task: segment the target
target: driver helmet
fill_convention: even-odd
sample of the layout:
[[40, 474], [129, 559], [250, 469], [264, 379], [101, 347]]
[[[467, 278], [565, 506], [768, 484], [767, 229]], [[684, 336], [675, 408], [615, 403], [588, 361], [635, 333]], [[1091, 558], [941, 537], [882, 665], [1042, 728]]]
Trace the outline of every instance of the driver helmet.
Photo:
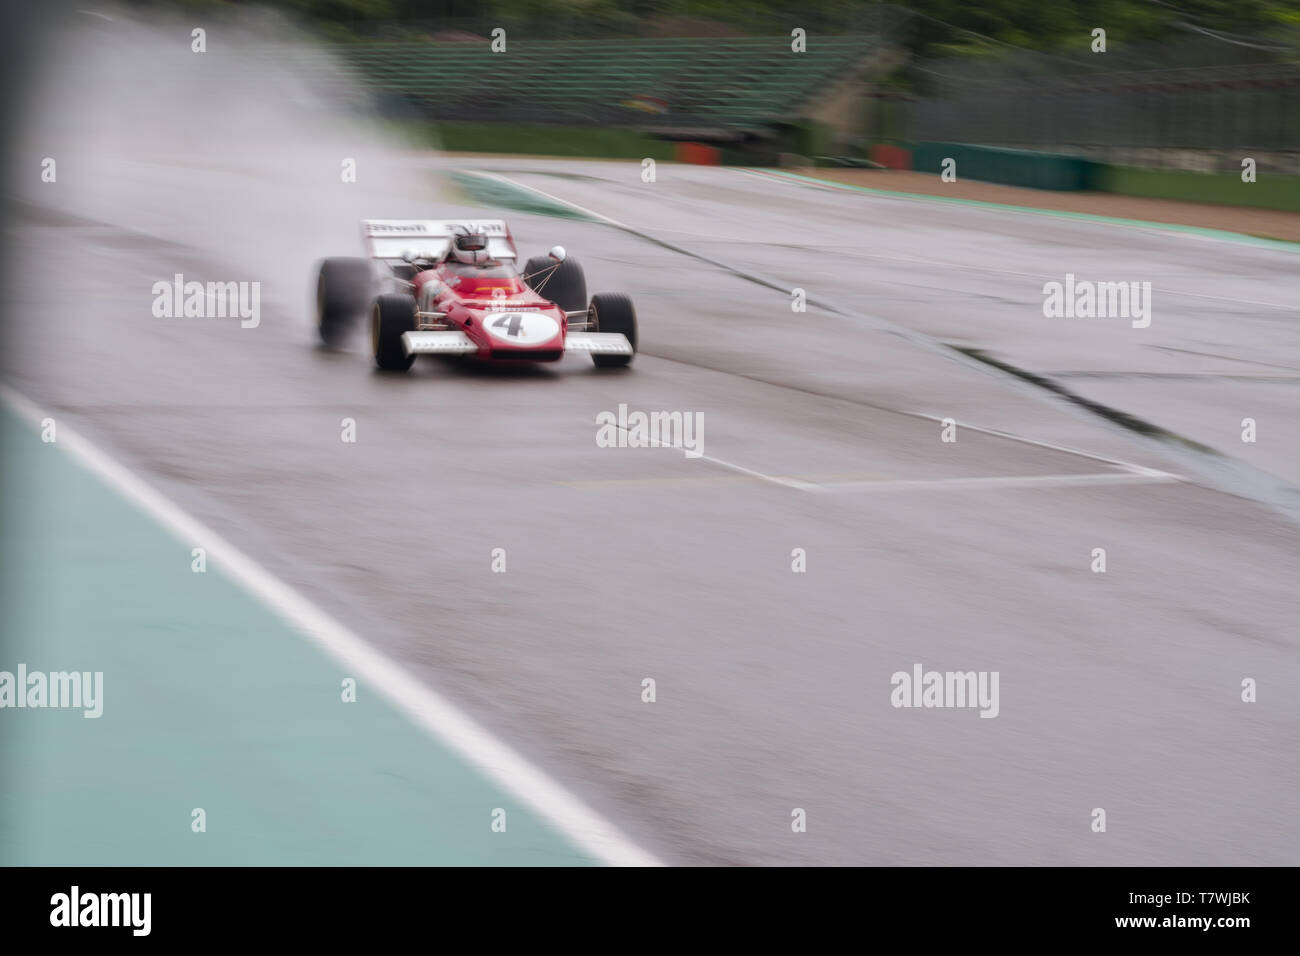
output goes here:
[[471, 265], [487, 265], [491, 260], [488, 248], [488, 238], [485, 234], [477, 232], [470, 232], [466, 227], [459, 227], [453, 236], [449, 252], [452, 259], [461, 263]]

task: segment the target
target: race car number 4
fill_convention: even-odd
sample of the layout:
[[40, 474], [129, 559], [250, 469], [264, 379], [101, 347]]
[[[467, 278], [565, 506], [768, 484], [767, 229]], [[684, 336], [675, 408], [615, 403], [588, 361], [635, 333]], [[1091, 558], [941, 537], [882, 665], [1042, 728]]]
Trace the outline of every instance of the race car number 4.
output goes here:
[[554, 338], [559, 332], [559, 325], [556, 320], [547, 315], [535, 312], [505, 312], [488, 314], [482, 324], [493, 338], [503, 342], [518, 345], [531, 345], [540, 344]]

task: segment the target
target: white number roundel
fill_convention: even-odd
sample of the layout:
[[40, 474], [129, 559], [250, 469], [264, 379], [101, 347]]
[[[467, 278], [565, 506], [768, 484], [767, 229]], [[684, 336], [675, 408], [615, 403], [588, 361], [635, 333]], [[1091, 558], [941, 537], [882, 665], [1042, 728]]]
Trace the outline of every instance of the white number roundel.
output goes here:
[[559, 334], [560, 327], [557, 321], [548, 315], [538, 312], [501, 312], [488, 314], [483, 321], [483, 326], [493, 338], [501, 342], [516, 345], [535, 345], [544, 343]]

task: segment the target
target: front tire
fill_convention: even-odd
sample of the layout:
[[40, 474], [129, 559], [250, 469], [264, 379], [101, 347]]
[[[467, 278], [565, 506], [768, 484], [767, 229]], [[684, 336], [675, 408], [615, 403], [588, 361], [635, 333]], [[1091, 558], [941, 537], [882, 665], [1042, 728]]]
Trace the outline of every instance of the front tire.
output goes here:
[[377, 367], [387, 371], [409, 371], [415, 356], [408, 354], [402, 341], [403, 333], [416, 330], [416, 303], [412, 296], [401, 294], [382, 294], [375, 299], [371, 312], [371, 329], [372, 347]]
[[331, 347], [337, 347], [343, 343], [359, 318], [364, 315], [371, 291], [371, 265], [368, 259], [337, 257], [323, 260], [318, 271], [316, 297], [318, 335], [323, 343]]
[[548, 256], [534, 256], [526, 262], [524, 276], [534, 276], [528, 283], [529, 287], [566, 311], [581, 311], [587, 306], [587, 293], [584, 272], [578, 260], [567, 258], [558, 264]]
[[[592, 297], [589, 309], [590, 328], [594, 331], [604, 333], [622, 333], [632, 346], [634, 354], [637, 347], [637, 329], [635, 312], [631, 299], [624, 294], [612, 293], [599, 293]], [[604, 355], [593, 353], [592, 358], [595, 365], [602, 368], [627, 366], [632, 361], [633, 355]]]

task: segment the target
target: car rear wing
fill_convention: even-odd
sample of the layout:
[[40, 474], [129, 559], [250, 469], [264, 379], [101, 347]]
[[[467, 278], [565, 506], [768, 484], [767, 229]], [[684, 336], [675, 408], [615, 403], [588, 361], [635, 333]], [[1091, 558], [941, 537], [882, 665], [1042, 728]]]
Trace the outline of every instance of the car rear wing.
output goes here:
[[439, 259], [446, 255], [452, 236], [461, 228], [471, 232], [481, 232], [488, 237], [488, 253], [491, 258], [501, 260], [515, 260], [517, 253], [509, 228], [503, 220], [467, 220], [449, 221], [427, 220], [364, 220], [362, 224], [363, 238], [368, 256], [373, 259], [398, 260], [409, 251], [422, 258]]

